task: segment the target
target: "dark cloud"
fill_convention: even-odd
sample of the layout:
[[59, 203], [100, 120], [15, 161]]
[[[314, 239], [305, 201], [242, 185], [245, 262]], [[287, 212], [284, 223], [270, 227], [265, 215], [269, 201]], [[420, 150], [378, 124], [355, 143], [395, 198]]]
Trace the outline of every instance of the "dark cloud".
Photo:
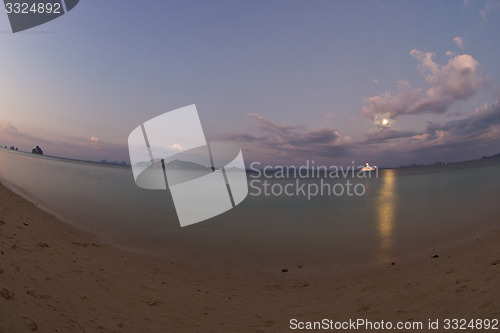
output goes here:
[[485, 104], [481, 107], [475, 110], [474, 114], [466, 118], [447, 122], [444, 124], [429, 123], [426, 130], [427, 140], [433, 140], [439, 137], [446, 137], [461, 141], [479, 139], [488, 139], [488, 137], [493, 138], [500, 133], [500, 102], [497, 101], [493, 104]]
[[240, 132], [231, 132], [233, 133], [229, 133], [223, 136], [224, 139], [235, 141], [244, 142], [252, 142], [256, 141], [260, 139], [259, 137], [252, 136], [252, 135]]
[[284, 153], [292, 153], [296, 155], [300, 155], [337, 156], [341, 154], [344, 156], [349, 153], [350, 145], [350, 138], [344, 137], [336, 130], [326, 128], [308, 129], [303, 126], [295, 125], [280, 124], [272, 121], [259, 114], [250, 114], [246, 116], [255, 122], [257, 127], [264, 134], [260, 136], [256, 136], [241, 132], [226, 134], [223, 138], [229, 140], [244, 142], [254, 143], [274, 153], [278, 153], [281, 155]]
[[301, 146], [313, 144], [335, 144], [341, 137], [338, 131], [331, 130], [326, 128], [322, 128], [318, 129], [314, 129], [298, 135], [296, 138], [291, 138], [290, 142], [292, 145]]
[[412, 137], [417, 134], [412, 131], [397, 130], [389, 128], [383, 128], [378, 130], [372, 130], [368, 131], [365, 135], [366, 139], [365, 143], [378, 143], [386, 141], [401, 138], [405, 138]]
[[289, 135], [294, 132], [304, 128], [301, 126], [296, 126], [298, 125], [293, 126], [284, 124], [279, 124], [269, 120], [261, 115], [256, 113], [247, 114], [247, 118], [251, 119], [256, 121], [258, 128], [266, 132], [272, 133], [277, 135], [284, 136]]
[[497, 100], [494, 104], [485, 104], [481, 107], [477, 108], [471, 116], [462, 119], [449, 121], [442, 124], [434, 123], [428, 123], [425, 130], [418, 133], [409, 131], [398, 131], [390, 129], [382, 129], [368, 132], [366, 136], [366, 142], [378, 143], [387, 142], [385, 141], [394, 143], [396, 138], [409, 138], [400, 145], [391, 148], [399, 147], [399, 153], [414, 156], [413, 161], [424, 160], [431, 157], [436, 158], [440, 156], [446, 156], [460, 161], [460, 156], [470, 156], [470, 158], [478, 158], [481, 153], [480, 149], [491, 149], [492, 145], [497, 147], [500, 140], [500, 101]]

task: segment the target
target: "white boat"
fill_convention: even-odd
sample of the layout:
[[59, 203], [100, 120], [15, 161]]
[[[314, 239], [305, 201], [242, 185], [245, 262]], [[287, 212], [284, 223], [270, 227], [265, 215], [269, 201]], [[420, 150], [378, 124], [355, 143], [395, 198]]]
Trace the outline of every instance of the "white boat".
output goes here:
[[375, 166], [370, 166], [369, 163], [366, 163], [366, 166], [361, 169], [361, 171], [372, 171], [376, 170], [377, 167]]

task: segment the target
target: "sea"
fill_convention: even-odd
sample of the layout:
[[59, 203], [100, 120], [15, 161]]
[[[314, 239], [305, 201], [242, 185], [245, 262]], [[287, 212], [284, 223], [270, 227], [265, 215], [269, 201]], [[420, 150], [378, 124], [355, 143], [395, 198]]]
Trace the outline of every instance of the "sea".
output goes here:
[[177, 260], [181, 258], [221, 264], [226, 267], [237, 266], [281, 268], [279, 267], [342, 267], [354, 264], [370, 265], [396, 262], [407, 257], [431, 255], [440, 248], [471, 237], [489, 228], [498, 227], [500, 222], [500, 158], [418, 167], [394, 169], [381, 169], [366, 176], [356, 173], [310, 173], [303, 168], [303, 173], [279, 173], [254, 171], [247, 174], [249, 193], [245, 200], [231, 210], [205, 221], [184, 227], [180, 226], [169, 190], [147, 190], [136, 186], [131, 167], [71, 160], [0, 149], [0, 181], [9, 188], [65, 222], [97, 235], [102, 241], [127, 250], [162, 256]]

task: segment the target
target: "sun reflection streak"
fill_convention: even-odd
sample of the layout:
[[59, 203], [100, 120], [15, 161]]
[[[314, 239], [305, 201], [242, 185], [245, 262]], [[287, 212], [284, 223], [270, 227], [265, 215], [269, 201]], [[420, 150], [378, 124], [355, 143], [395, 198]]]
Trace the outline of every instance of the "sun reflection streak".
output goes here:
[[378, 195], [376, 208], [377, 210], [377, 227], [381, 241], [380, 252], [381, 258], [385, 257], [386, 253], [391, 247], [393, 239], [393, 230], [395, 222], [395, 213], [397, 204], [397, 200], [395, 192], [395, 184], [396, 180], [395, 171], [389, 169], [384, 172], [381, 178], [382, 184]]

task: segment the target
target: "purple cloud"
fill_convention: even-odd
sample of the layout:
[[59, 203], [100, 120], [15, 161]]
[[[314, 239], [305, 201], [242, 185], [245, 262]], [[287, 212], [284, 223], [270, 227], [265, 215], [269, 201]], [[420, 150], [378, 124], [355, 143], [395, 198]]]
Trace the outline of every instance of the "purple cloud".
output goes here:
[[365, 135], [366, 139], [365, 143], [378, 143], [395, 139], [402, 138], [406, 138], [416, 136], [414, 135], [418, 134], [412, 131], [397, 130], [389, 128], [384, 128], [377, 130], [372, 130], [368, 131]]
[[308, 129], [303, 126], [295, 125], [280, 124], [272, 121], [259, 114], [248, 114], [247, 118], [255, 121], [257, 128], [264, 134], [260, 136], [256, 136], [241, 132], [225, 134], [224, 139], [258, 144], [262, 148], [267, 149], [275, 153], [283, 154], [289, 153], [324, 156], [330, 156], [339, 154], [346, 155], [350, 147], [350, 138], [346, 136], [342, 136], [339, 131], [323, 127], [314, 129]]
[[460, 100], [466, 100], [476, 94], [479, 88], [484, 82], [479, 69], [480, 63], [471, 56], [466, 54], [453, 56], [446, 65], [440, 65], [433, 61], [434, 54], [429, 52], [422, 52], [414, 49], [409, 53], [420, 62], [419, 68], [429, 87], [425, 92], [422, 88], [413, 88], [408, 81], [399, 81], [396, 93], [386, 91], [379, 95], [367, 98], [367, 105], [363, 106], [362, 113], [367, 118], [374, 119], [379, 115], [385, 114], [389, 118], [394, 119], [402, 115], [432, 113], [445, 113], [452, 104]]
[[480, 139], [495, 139], [500, 138], [500, 102], [498, 99], [495, 103], [491, 104], [486, 103], [482, 106], [476, 109], [472, 115], [466, 118], [447, 122], [442, 125], [433, 123], [429, 123], [425, 132], [427, 136], [425, 140], [435, 140], [440, 137], [444, 139], [445, 142], [450, 141], [458, 141], [458, 142], [475, 140]]

